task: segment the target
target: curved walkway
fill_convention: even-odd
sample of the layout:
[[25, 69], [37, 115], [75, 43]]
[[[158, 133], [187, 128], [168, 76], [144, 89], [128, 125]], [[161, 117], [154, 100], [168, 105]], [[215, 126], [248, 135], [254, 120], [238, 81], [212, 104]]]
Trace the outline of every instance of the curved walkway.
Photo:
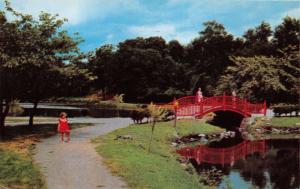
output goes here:
[[37, 144], [37, 151], [34, 159], [40, 164], [43, 174], [45, 175], [47, 184], [49, 189], [98, 189], [96, 188], [114, 189], [127, 188], [126, 183], [119, 178], [112, 175], [102, 163], [102, 159], [95, 150], [94, 145], [90, 141], [91, 139], [122, 127], [129, 125], [132, 121], [127, 118], [106, 118], [102, 119], [90, 118], [74, 118], [70, 120], [70, 122], [83, 123], [93, 123], [95, 126], [86, 127], [73, 130], [70, 143], [61, 143], [59, 140], [59, 136], [54, 136], [44, 140], [41, 143]]

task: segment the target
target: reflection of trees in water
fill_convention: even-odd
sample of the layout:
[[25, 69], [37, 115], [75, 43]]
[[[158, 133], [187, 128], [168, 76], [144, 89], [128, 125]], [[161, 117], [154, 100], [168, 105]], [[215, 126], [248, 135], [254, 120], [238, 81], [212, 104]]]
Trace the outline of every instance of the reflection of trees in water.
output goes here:
[[260, 187], [258, 188], [262, 188], [266, 187], [267, 183], [267, 179], [265, 174], [267, 167], [266, 163], [265, 165], [265, 160], [261, 154], [257, 153], [256, 153], [247, 157], [246, 160], [240, 160], [236, 162], [233, 168], [234, 169], [238, 170], [245, 181], [249, 181], [250, 182], [254, 185]]
[[285, 188], [294, 189], [299, 188], [299, 157], [299, 152], [296, 148], [295, 150], [279, 150], [276, 155], [276, 157], [270, 158], [268, 158], [268, 165], [270, 176], [271, 181], [273, 184], [273, 188]]
[[[299, 188], [299, 148], [295, 148], [286, 149], [271, 150], [264, 156], [260, 154], [256, 153], [247, 157], [247, 159], [236, 162], [233, 168], [239, 171], [242, 177], [247, 181], [251, 181], [252, 184], [260, 188], [264, 188], [270, 181], [273, 189], [274, 187], [279, 189], [284, 188], [294, 189]], [[268, 175], [264, 173], [268, 173], [270, 178], [268, 178]]]
[[200, 182], [206, 185], [213, 186], [218, 186], [222, 181], [225, 175], [229, 175], [230, 171], [230, 167], [229, 165], [225, 165], [223, 168], [221, 165], [211, 165], [213, 164], [205, 163], [197, 164], [197, 162], [193, 161], [192, 162], [192, 163], [196, 169], [200, 177]]
[[194, 162], [194, 165], [198, 172], [201, 176], [203, 182], [207, 184], [212, 186], [216, 186], [220, 184], [222, 180], [225, 175], [229, 175], [232, 169], [238, 171], [245, 181], [251, 182], [254, 187], [263, 188], [267, 187], [268, 185], [272, 185], [272, 188], [279, 189], [283, 188], [286, 189], [295, 189], [299, 188], [300, 183], [299, 181], [300, 173], [299, 166], [299, 141], [295, 140], [277, 141], [268, 141], [268, 148], [269, 150], [266, 154], [256, 153], [249, 155], [244, 159], [238, 160], [232, 167], [229, 165], [221, 166], [223, 165], [214, 165], [206, 163], [198, 164]]

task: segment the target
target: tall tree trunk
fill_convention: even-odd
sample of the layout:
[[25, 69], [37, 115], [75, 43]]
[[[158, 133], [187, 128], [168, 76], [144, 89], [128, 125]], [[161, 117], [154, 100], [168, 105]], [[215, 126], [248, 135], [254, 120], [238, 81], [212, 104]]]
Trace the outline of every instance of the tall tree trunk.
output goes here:
[[35, 100], [33, 104], [33, 107], [30, 113], [29, 123], [29, 127], [33, 127], [34, 115], [35, 115], [38, 104], [39, 101], [37, 100]]
[[4, 126], [5, 120], [5, 118], [2, 114], [0, 117], [0, 140], [4, 137], [5, 133], [5, 124]]
[[102, 89], [102, 94], [104, 102], [106, 99], [106, 90], [104, 86]]
[[5, 119], [8, 114], [9, 110], [9, 106], [10, 104], [7, 99], [5, 102], [5, 106], [3, 103], [3, 100], [0, 100], [0, 139], [2, 139], [4, 137], [5, 133]]
[[3, 108], [4, 104], [3, 103], [3, 99], [0, 99], [0, 138], [1, 140], [4, 135], [4, 125], [3, 112]]

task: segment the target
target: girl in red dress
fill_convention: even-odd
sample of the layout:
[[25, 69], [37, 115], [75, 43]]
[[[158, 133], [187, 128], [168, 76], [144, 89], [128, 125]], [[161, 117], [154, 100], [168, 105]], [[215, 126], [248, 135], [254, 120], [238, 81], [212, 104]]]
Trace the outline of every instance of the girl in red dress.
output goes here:
[[66, 135], [67, 139], [66, 143], [67, 142], [71, 141], [70, 140], [70, 129], [67, 118], [67, 114], [65, 112], [61, 112], [63, 113], [60, 113], [60, 117], [58, 121], [58, 126], [57, 130], [60, 134], [61, 132], [61, 142], [65, 141], [64, 140], [64, 135]]

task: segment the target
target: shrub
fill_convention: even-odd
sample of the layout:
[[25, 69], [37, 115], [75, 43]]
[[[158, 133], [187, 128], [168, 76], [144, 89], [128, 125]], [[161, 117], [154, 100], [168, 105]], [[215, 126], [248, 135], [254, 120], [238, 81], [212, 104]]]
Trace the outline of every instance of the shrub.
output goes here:
[[18, 116], [23, 114], [24, 110], [20, 105], [19, 102], [19, 100], [13, 100], [10, 106], [9, 113], [9, 115], [14, 116]]
[[298, 116], [299, 114], [300, 109], [300, 105], [294, 104], [279, 104], [272, 106], [272, 108], [275, 114], [275, 116], [281, 116], [283, 114], [287, 115], [288, 114], [292, 115], [292, 112], [295, 112], [295, 115]]
[[143, 119], [145, 118], [149, 119], [150, 115], [149, 111], [145, 108], [139, 108], [135, 110], [132, 110], [131, 115], [131, 119], [135, 122], [133, 123], [141, 124]]

